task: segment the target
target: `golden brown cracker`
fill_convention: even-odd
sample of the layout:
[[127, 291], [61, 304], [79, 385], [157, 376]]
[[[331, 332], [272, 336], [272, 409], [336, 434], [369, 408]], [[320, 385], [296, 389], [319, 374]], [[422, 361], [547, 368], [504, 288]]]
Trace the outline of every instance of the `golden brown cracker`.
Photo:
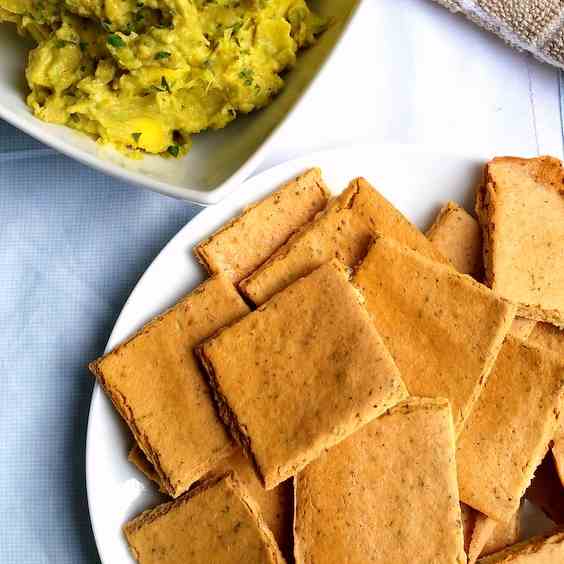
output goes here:
[[337, 260], [333, 260], [288, 287], [258, 309], [203, 344], [198, 350], [206, 370], [223, 418], [239, 441], [254, 458], [267, 489], [272, 488], [297, 472], [327, 448], [331, 447], [405, 397], [407, 393], [398, 371], [375, 328], [358, 292], [350, 282], [348, 272]]
[[479, 280], [483, 277], [483, 272], [481, 230], [478, 221], [463, 208], [454, 202], [449, 201], [442, 207], [433, 224], [426, 234], [428, 238], [433, 244], [453, 265], [459, 272], [470, 275]]
[[313, 220], [316, 215], [325, 208], [329, 200], [330, 194], [324, 182], [319, 168], [313, 168], [283, 186], [259, 202], [245, 209], [242, 213], [199, 244], [195, 249], [196, 256], [211, 274], [225, 273], [235, 284], [251, 273], [270, 257], [295, 232], [304, 225]]
[[318, 216], [316, 220], [299, 231], [264, 264], [240, 284], [241, 291], [254, 303], [259, 305], [265, 302], [273, 295], [299, 278], [306, 275], [322, 264], [335, 257], [348, 266], [353, 266], [363, 257], [375, 233], [381, 232], [434, 259], [443, 262], [447, 261], [416, 227], [412, 224], [365, 180], [359, 178], [352, 181], [347, 189], [329, 205], [326, 211]]
[[480, 559], [477, 564], [558, 564], [564, 561], [564, 532], [557, 532], [550, 535], [534, 537], [486, 557]]
[[307, 466], [295, 479], [296, 510], [295, 515], [295, 546], [296, 564], [342, 564], [364, 564], [368, 562], [376, 564], [428, 562], [449, 564], [466, 563], [456, 476], [454, 429], [448, 402], [442, 399], [410, 398], [373, 421]]
[[411, 394], [421, 396], [448, 398], [451, 403], [456, 429], [459, 433], [475, 402], [494, 362], [498, 351], [513, 319], [514, 307], [468, 276], [462, 275], [447, 266], [431, 260], [384, 237], [376, 239], [365, 259], [358, 268], [354, 279], [366, 297], [367, 306], [373, 317], [375, 325], [392, 355]]
[[500, 523], [480, 513], [477, 513], [471, 541], [468, 551], [468, 564], [473, 564], [477, 561], [479, 557], [488, 555], [499, 551], [509, 546], [514, 544], [519, 540], [520, 530], [520, 511], [517, 511], [513, 516], [508, 523]]
[[484, 258], [488, 283], [497, 293], [519, 305], [518, 314], [524, 317], [553, 323], [564, 327], [564, 170], [560, 161], [551, 157], [541, 157], [530, 159], [499, 157], [486, 164], [482, 185], [478, 188], [476, 208], [483, 231]]
[[195, 564], [232, 564], [239, 561], [248, 564], [283, 564], [284, 560], [269, 529], [266, 525], [256, 505], [240, 483], [231, 475], [207, 481], [175, 500], [145, 512], [125, 525], [124, 531], [132, 553], [140, 564], [185, 564], [189, 562]]
[[168, 311], [147, 324], [132, 338], [92, 364], [91, 369], [117, 409], [129, 426], [137, 442], [159, 476], [160, 483], [172, 497], [178, 496], [208, 472], [223, 458], [233, 453], [235, 447], [228, 433], [216, 413], [209, 389], [194, 356], [193, 347], [224, 325], [236, 320], [249, 311], [228, 278], [217, 276], [205, 282]]
[[[528, 340], [531, 344], [548, 349], [559, 356], [564, 363], [564, 329], [560, 329], [551, 324], [545, 323], [538, 323], [530, 335]], [[552, 452], [555, 460], [556, 466], [562, 484], [564, 487], [564, 423], [562, 420], [559, 425], [553, 441]]]
[[564, 389], [564, 366], [557, 357], [544, 350], [529, 345], [508, 335], [500, 351], [493, 369], [475, 406], [466, 423], [457, 443], [457, 459], [461, 500], [497, 521], [507, 522], [517, 510], [522, 497], [545, 453], [558, 423], [560, 404]]

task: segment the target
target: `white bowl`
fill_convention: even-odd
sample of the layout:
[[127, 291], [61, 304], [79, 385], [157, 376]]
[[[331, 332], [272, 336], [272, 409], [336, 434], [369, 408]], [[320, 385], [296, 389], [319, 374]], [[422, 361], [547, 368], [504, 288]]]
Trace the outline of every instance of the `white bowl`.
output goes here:
[[236, 188], [260, 163], [269, 145], [274, 142], [277, 129], [286, 120], [331, 56], [362, 0], [333, 0], [329, 2], [312, 0], [309, 5], [317, 12], [334, 20], [334, 24], [320, 38], [316, 45], [300, 54], [297, 65], [286, 76], [286, 87], [266, 109], [239, 118], [223, 130], [203, 133], [195, 136], [193, 146], [188, 156], [179, 160], [148, 156], [140, 160], [128, 159], [111, 148], [103, 147], [84, 135], [65, 127], [47, 124], [33, 117], [25, 103], [26, 87], [24, 75], [26, 53], [30, 45], [6, 24], [0, 24], [0, 117], [46, 144], [88, 165], [132, 183], [138, 184], [165, 194], [203, 204], [216, 203]]

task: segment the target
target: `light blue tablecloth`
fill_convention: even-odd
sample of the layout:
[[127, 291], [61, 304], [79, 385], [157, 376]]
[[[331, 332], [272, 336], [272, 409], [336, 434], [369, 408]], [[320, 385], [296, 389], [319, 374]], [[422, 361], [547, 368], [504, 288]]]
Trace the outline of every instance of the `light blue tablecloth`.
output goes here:
[[126, 185], [86, 168], [45, 148], [0, 120], [0, 307], [2, 328], [0, 348], [0, 564], [78, 564], [99, 562], [90, 527], [85, 488], [84, 457], [86, 424], [93, 381], [85, 367], [87, 362], [102, 352], [114, 322], [136, 281], [164, 245], [201, 208]]

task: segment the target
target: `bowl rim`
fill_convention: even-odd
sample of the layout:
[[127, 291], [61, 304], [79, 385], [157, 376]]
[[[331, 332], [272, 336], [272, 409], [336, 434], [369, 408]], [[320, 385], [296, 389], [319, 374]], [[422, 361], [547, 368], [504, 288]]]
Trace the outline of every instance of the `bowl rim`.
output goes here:
[[85, 165], [131, 185], [154, 191], [161, 194], [204, 206], [216, 204], [230, 194], [259, 167], [270, 147], [275, 141], [282, 127], [288, 122], [327, 72], [328, 64], [343, 48], [343, 40], [359, 17], [362, 7], [368, 0], [354, 0], [354, 4], [346, 19], [333, 47], [321, 63], [316, 73], [299, 94], [290, 108], [245, 162], [238, 169], [215, 188], [208, 190], [200, 190], [180, 186], [151, 177], [141, 172], [130, 170], [100, 156], [93, 155], [81, 148], [75, 147], [70, 143], [59, 138], [53, 133], [45, 132], [43, 128], [45, 124], [28, 112], [33, 119], [22, 118], [8, 106], [0, 104], [0, 118], [49, 147]]

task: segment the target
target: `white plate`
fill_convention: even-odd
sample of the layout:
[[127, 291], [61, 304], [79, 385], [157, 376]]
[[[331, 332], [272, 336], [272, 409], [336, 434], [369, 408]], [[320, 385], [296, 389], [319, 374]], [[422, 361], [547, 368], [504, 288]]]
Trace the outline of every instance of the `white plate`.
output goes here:
[[[285, 181], [312, 166], [320, 166], [327, 182], [333, 191], [340, 192], [353, 177], [363, 175], [404, 213], [422, 229], [427, 227], [442, 204], [449, 199], [465, 204], [468, 209], [472, 208], [474, 189], [486, 157], [470, 157], [434, 152], [415, 147], [371, 145], [319, 153], [285, 163], [262, 173], [244, 183], [233, 195], [217, 205], [204, 210], [181, 230], [163, 250], [146, 272], [129, 298], [115, 326], [107, 346], [109, 351], [142, 326], [145, 322], [171, 305], [181, 296], [196, 286], [206, 276], [191, 253], [194, 245], [242, 210], [245, 206], [271, 192]], [[93, 528], [99, 552], [104, 564], [133, 564], [121, 531], [122, 524], [160, 499], [154, 488], [126, 459], [131, 440], [125, 427], [100, 388], [96, 386], [93, 394], [87, 436], [86, 469], [89, 506]], [[543, 526], [543, 520], [533, 518], [528, 521], [533, 529]]]
[[355, 11], [363, 0], [333, 0], [329, 2], [311, 0], [310, 6], [319, 13], [333, 20], [333, 24], [313, 47], [302, 52], [295, 67], [286, 76], [286, 85], [280, 95], [265, 109], [239, 118], [223, 130], [203, 133], [194, 137], [193, 147], [188, 156], [181, 159], [165, 159], [155, 156], [148, 156], [140, 160], [130, 159], [111, 149], [102, 147], [88, 137], [65, 127], [45, 123], [33, 117], [25, 103], [26, 88], [24, 70], [29, 44], [17, 35], [11, 24], [0, 24], [0, 117], [48, 145], [86, 164], [127, 181], [165, 194], [203, 204], [214, 204], [230, 193], [258, 167], [270, 145], [274, 142], [278, 129], [291, 114], [305, 93], [313, 94], [309, 87], [313, 85], [325, 65], [336, 52], [344, 31], [352, 20], [352, 14], [359, 14], [361, 10]]

